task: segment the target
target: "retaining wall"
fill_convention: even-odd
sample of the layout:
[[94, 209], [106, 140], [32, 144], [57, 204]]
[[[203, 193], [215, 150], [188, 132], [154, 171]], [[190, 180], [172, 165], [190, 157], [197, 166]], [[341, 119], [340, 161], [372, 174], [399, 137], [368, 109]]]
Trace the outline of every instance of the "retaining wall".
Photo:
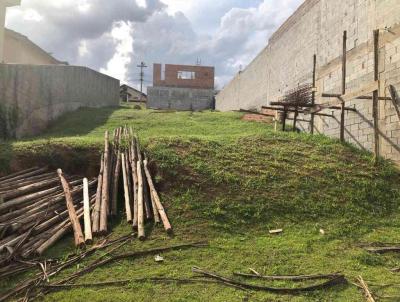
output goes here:
[[[373, 79], [373, 29], [381, 28], [380, 59], [380, 72], [381, 96], [389, 96], [388, 85], [393, 84], [400, 92], [400, 0], [306, 0], [302, 6], [294, 13], [270, 39], [265, 49], [216, 96], [216, 109], [223, 111], [242, 109], [259, 109], [263, 105], [279, 100], [287, 91], [301, 84], [312, 82], [313, 55], [317, 54], [317, 94], [324, 92], [341, 93], [341, 59], [343, 30], [348, 31], [348, 44], [347, 91], [356, 90]], [[374, 142], [372, 110], [372, 100], [355, 100], [345, 104], [356, 108], [358, 112], [346, 112], [345, 129], [345, 139], [363, 149], [373, 151]], [[391, 101], [380, 101], [379, 110], [380, 150], [382, 155], [400, 164], [400, 122]], [[335, 138], [339, 138], [340, 111], [334, 111], [334, 118], [316, 117], [315, 125], [317, 133], [322, 133]], [[304, 131], [310, 131], [309, 123], [299, 123], [299, 127]], [[317, 103], [325, 103], [330, 100], [318, 97]], [[323, 113], [332, 113], [329, 109]]]

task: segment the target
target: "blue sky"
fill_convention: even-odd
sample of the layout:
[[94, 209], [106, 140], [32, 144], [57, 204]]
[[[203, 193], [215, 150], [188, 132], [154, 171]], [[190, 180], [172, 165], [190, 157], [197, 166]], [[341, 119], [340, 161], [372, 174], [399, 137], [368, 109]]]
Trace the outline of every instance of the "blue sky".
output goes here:
[[85, 65], [118, 78], [123, 82], [138, 87], [139, 71], [136, 65], [143, 61], [150, 67], [146, 71], [146, 85], [152, 85], [152, 63], [195, 64], [199, 58], [203, 65], [211, 65], [216, 67], [216, 86], [220, 89], [242, 68], [248, 64], [267, 43], [269, 37], [295, 10], [304, 0], [112, 0], [22, 0], [22, 6], [8, 9], [6, 22], [6, 26], [28, 36], [32, 40], [59, 59], [75, 65]]

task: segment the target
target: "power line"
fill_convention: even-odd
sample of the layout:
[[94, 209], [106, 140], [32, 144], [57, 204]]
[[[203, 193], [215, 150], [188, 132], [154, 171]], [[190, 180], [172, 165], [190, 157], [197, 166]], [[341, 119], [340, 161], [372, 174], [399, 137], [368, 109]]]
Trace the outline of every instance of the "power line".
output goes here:
[[143, 92], [143, 88], [144, 76], [144, 68], [145, 68], [149, 67], [143, 62], [142, 61], [140, 65], [137, 65], [137, 67], [139, 67], [141, 71], [140, 72], [140, 83], [141, 81], [140, 91]]

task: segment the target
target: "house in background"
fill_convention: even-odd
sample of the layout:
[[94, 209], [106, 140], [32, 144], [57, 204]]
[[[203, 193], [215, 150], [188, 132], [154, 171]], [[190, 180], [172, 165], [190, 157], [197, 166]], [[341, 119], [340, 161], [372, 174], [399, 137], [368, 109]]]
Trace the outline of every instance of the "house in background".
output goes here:
[[21, 1], [19, 0], [4, 0], [0, 1], [0, 63], [4, 63], [4, 32], [5, 28], [4, 28], [6, 13], [7, 8], [20, 5]]
[[148, 87], [148, 108], [159, 109], [191, 110], [195, 111], [198, 110], [213, 109], [214, 105], [214, 97], [215, 93], [214, 86], [214, 75], [215, 71], [214, 67], [203, 66], [177, 65], [166, 64], [164, 67], [162, 64], [154, 64], [153, 79], [153, 87]]
[[19, 33], [9, 29], [5, 28], [4, 31], [4, 43], [3, 61], [4, 63], [19, 64], [44, 65], [69, 65], [65, 62], [62, 62], [56, 59], [50, 54], [41, 48], [27, 37]]
[[146, 103], [147, 101], [147, 95], [134, 88], [125, 84], [120, 86], [120, 101], [123, 102], [131, 102]]

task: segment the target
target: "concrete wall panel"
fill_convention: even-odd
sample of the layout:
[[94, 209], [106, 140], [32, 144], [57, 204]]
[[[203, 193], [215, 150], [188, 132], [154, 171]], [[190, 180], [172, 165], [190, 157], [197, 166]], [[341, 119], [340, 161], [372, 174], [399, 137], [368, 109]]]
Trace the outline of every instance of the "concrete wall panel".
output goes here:
[[148, 87], [148, 98], [147, 107], [153, 109], [164, 109], [187, 110], [195, 110], [193, 111], [211, 109], [213, 105], [214, 90], [208, 89], [197, 89], [183, 88], [161, 87]]
[[63, 114], [77, 109], [81, 107], [94, 107], [119, 106], [119, 80], [110, 77], [85, 67], [73, 66], [49, 65], [36, 66], [29, 65], [0, 64], [0, 103], [10, 108], [17, 107], [19, 117], [16, 132], [17, 137], [27, 136], [37, 134], [47, 127], [49, 123]]

